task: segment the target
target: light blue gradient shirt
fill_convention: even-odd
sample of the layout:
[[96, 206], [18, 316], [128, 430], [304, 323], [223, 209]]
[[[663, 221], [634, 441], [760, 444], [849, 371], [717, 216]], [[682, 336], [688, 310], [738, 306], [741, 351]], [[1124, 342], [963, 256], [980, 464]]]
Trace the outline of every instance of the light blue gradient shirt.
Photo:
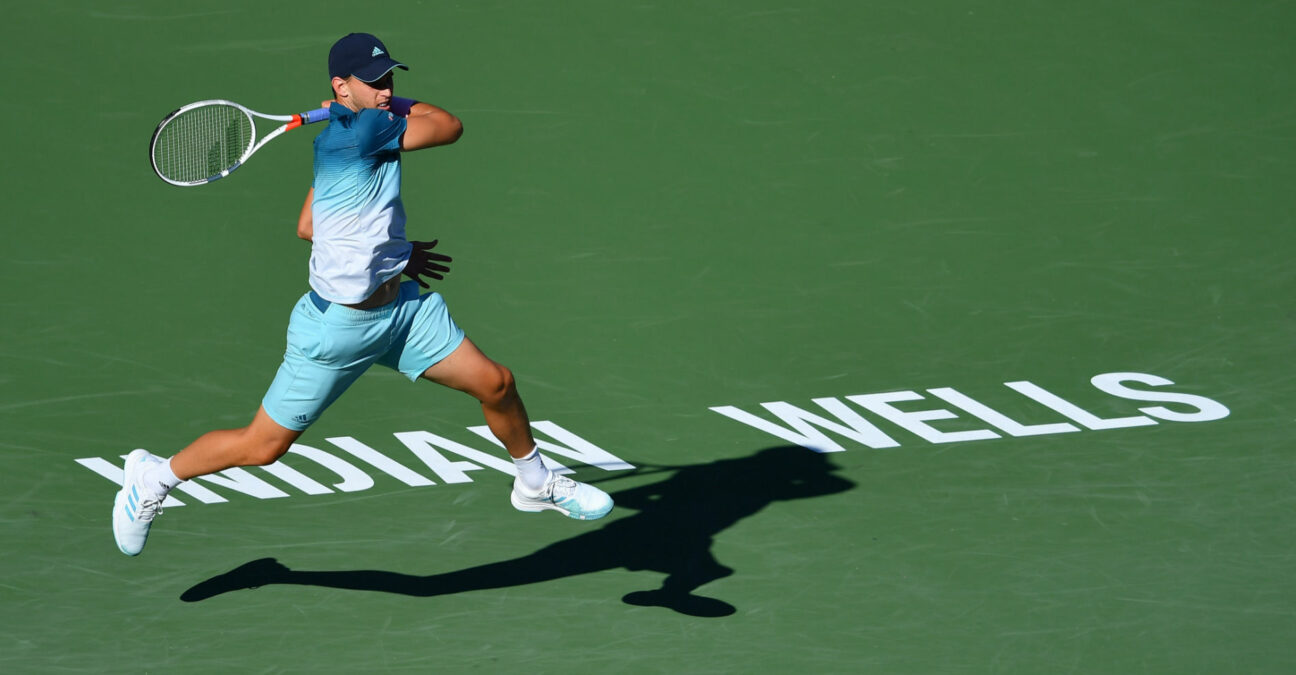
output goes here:
[[355, 113], [335, 102], [330, 107], [329, 125], [314, 139], [314, 172], [312, 214], [313, 229], [309, 276], [311, 288], [326, 300], [344, 304], [358, 303], [366, 299], [383, 283], [400, 274], [408, 260], [412, 247], [405, 237], [405, 214], [400, 195], [401, 170], [400, 139], [406, 128], [406, 119], [380, 109], [364, 109]]

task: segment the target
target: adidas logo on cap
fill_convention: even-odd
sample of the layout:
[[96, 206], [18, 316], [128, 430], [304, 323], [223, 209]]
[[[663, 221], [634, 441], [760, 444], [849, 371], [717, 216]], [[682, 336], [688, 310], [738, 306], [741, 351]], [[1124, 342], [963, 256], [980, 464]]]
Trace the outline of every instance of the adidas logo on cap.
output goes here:
[[383, 55], [385, 53], [380, 47], [376, 46], [372, 49], [371, 57], [377, 57]]

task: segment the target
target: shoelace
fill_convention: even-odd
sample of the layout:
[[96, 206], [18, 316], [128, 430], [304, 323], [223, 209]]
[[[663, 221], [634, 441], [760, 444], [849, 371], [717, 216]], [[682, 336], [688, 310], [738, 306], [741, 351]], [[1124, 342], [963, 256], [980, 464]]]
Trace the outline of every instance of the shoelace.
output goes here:
[[569, 478], [563, 477], [558, 477], [552, 484], [550, 498], [553, 499], [574, 497], [577, 487], [576, 482]]
[[137, 520], [145, 522], [150, 522], [158, 515], [163, 514], [162, 503], [162, 499], [143, 499], [140, 503], [136, 515]]

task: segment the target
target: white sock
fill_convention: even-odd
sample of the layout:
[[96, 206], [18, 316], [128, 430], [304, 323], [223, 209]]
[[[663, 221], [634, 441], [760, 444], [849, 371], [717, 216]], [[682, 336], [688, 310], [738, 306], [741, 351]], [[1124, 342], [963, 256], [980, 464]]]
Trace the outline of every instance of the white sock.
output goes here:
[[170, 459], [155, 463], [146, 470], [141, 477], [144, 486], [160, 496], [165, 496], [182, 481], [175, 475], [170, 466]]
[[545, 465], [537, 447], [530, 452], [525, 458], [512, 458], [517, 469], [517, 473], [522, 486], [529, 492], [538, 493], [550, 478], [550, 471]]

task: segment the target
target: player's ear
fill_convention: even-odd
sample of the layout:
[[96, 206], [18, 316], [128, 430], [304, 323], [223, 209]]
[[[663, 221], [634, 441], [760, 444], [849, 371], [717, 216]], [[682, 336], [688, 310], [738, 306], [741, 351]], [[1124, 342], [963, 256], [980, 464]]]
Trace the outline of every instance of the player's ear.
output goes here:
[[349, 87], [346, 79], [339, 77], [333, 77], [331, 81], [331, 85], [336, 99], [341, 100], [345, 99], [349, 97]]

